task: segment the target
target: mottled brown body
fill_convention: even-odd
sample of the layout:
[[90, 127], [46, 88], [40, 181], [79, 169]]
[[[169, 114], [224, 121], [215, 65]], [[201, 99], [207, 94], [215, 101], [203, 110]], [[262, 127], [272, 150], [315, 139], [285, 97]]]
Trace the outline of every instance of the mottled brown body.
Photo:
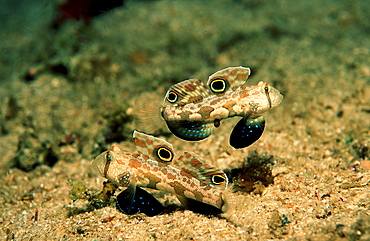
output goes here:
[[[231, 67], [218, 71], [209, 77], [207, 84], [203, 84], [200, 80], [194, 79], [186, 80], [172, 86], [168, 91], [161, 109], [161, 114], [171, 132], [179, 138], [189, 141], [198, 141], [206, 138], [212, 134], [214, 127], [219, 127], [222, 119], [224, 119], [236, 116], [240, 116], [244, 119], [233, 131], [232, 137], [236, 138], [236, 140], [230, 140], [230, 144], [233, 143], [239, 148], [244, 147], [258, 139], [262, 131], [253, 131], [259, 135], [258, 137], [252, 137], [251, 141], [247, 141], [248, 136], [242, 132], [254, 130], [247, 130], [248, 126], [253, 118], [268, 110], [277, 106], [281, 103], [283, 97], [278, 90], [270, 86], [266, 82], [260, 81], [257, 85], [251, 86], [243, 86], [250, 75], [250, 69], [243, 67]], [[238, 145], [238, 141], [245, 144]]]
[[94, 160], [93, 164], [101, 174], [112, 182], [120, 186], [125, 187], [135, 186], [144, 187], [160, 190], [175, 194], [179, 197], [187, 198], [199, 201], [213, 206], [222, 210], [226, 210], [226, 203], [222, 192], [227, 186], [227, 178], [224, 173], [207, 162], [197, 154], [192, 152], [186, 152], [177, 157], [173, 151], [172, 145], [161, 139], [134, 131], [134, 142], [139, 152], [136, 154], [121, 151], [117, 146], [113, 146], [112, 149], [101, 154]]
[[[259, 114], [264, 112], [279, 105], [283, 98], [279, 91], [269, 85], [265, 82], [261, 81], [255, 86], [242, 86], [246, 81], [250, 73], [250, 69], [242, 67], [234, 67], [219, 71], [209, 77], [208, 84], [215, 80], [221, 80], [225, 81], [225, 90], [221, 93], [212, 92], [211, 88], [205, 85], [199, 80], [192, 79], [183, 81], [171, 87], [167, 93], [162, 109], [162, 116], [166, 121], [181, 120], [199, 121], [212, 122], [216, 119], [223, 119], [235, 116], [239, 116], [246, 117], [255, 114]], [[175, 101], [168, 100], [168, 96], [173, 93], [180, 97]]]

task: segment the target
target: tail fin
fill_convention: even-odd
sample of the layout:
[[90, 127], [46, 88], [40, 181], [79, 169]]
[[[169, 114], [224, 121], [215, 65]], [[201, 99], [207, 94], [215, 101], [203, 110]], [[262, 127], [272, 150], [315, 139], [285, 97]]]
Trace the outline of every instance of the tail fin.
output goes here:
[[161, 104], [157, 104], [163, 102], [163, 97], [158, 94], [159, 93], [153, 92], [146, 92], [137, 97], [135, 101], [135, 114], [134, 112], [135, 119], [135, 123], [137, 127], [137, 130], [145, 133], [150, 134], [156, 135], [164, 132], [168, 132], [165, 122], [161, 116]]

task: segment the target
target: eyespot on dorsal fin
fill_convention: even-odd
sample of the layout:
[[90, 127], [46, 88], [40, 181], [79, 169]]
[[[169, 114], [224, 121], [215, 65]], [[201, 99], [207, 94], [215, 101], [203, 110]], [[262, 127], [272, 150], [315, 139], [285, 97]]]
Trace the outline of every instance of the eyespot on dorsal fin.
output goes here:
[[192, 177], [197, 179], [201, 181], [202, 185], [207, 185], [222, 191], [226, 189], [228, 185], [228, 179], [226, 175], [223, 171], [218, 168], [207, 162], [200, 156], [194, 152], [186, 151], [176, 160], [173, 164], [179, 167], [182, 171], [188, 175], [188, 177]]
[[142, 156], [144, 159], [148, 159], [155, 160], [159, 162], [169, 164], [173, 159], [175, 155], [175, 153], [171, 144], [164, 140], [159, 138], [136, 131], [134, 131], [133, 136], [133, 140], [137, 150]]
[[163, 106], [181, 106], [185, 105], [189, 103], [194, 103], [201, 102], [205, 98], [212, 94], [208, 88], [204, 83], [197, 79], [190, 79], [178, 83], [170, 87], [165, 96]]
[[207, 82], [207, 85], [212, 93], [215, 94], [223, 94], [230, 89], [234, 89], [241, 86], [245, 84], [246, 81], [251, 73], [250, 68], [244, 67], [231, 67], [218, 71], [210, 76]]
[[[224, 172], [206, 161], [196, 153], [192, 152], [184, 152], [177, 160], [173, 161], [173, 166], [181, 170], [181, 174], [184, 178], [188, 179], [190, 183], [193, 183], [193, 186], [188, 186], [190, 187], [187, 193], [183, 192], [176, 192], [177, 197], [184, 206], [196, 212], [203, 213], [220, 213], [225, 210], [226, 200], [222, 194], [228, 185], [228, 178]], [[197, 195], [191, 195], [197, 192]]]

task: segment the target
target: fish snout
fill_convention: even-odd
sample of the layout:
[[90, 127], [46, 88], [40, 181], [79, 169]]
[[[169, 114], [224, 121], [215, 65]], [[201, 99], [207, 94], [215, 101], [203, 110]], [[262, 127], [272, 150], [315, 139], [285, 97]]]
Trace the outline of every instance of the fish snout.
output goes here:
[[96, 172], [98, 172], [100, 175], [105, 177], [105, 169], [104, 171], [106, 164], [106, 154], [107, 152], [108, 151], [104, 152], [99, 155], [92, 161], [92, 165]]

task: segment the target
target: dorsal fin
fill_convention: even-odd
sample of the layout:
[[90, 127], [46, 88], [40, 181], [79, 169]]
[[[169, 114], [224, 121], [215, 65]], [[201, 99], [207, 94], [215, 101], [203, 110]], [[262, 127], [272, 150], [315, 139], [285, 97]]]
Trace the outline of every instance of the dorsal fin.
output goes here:
[[207, 185], [222, 191], [226, 189], [228, 184], [228, 179], [226, 175], [223, 171], [209, 163], [205, 161], [202, 157], [195, 153], [190, 151], [185, 151], [177, 160], [173, 161], [173, 165], [175, 165], [190, 177], [193, 177], [201, 181], [201, 185]]
[[148, 159], [159, 161], [157, 162], [168, 164], [173, 160], [175, 153], [171, 144], [164, 140], [159, 138], [136, 131], [134, 131], [133, 136], [133, 140], [137, 150], [138, 150], [139, 154], [141, 154], [144, 159]]
[[180, 169], [182, 175], [190, 180], [194, 178], [198, 180], [199, 183], [196, 190], [190, 191], [194, 196], [190, 195], [181, 195], [181, 193], [176, 192], [177, 197], [184, 206], [196, 212], [209, 213], [217, 213], [225, 211], [227, 208], [227, 203], [222, 193], [228, 187], [228, 178], [224, 172], [211, 164], [206, 162], [204, 159], [194, 152], [186, 151], [177, 160], [173, 161], [173, 165]]
[[207, 85], [211, 91], [215, 94], [222, 94], [226, 92], [228, 90], [234, 90], [238, 87], [243, 86], [251, 73], [250, 68], [239, 66], [241, 67], [231, 67], [218, 71], [210, 76], [207, 82]]
[[201, 101], [208, 96], [212, 95], [212, 93], [204, 83], [197, 79], [189, 79], [176, 84], [170, 87], [166, 94], [164, 101], [163, 106], [181, 106], [185, 105], [189, 103], [196, 103]]

